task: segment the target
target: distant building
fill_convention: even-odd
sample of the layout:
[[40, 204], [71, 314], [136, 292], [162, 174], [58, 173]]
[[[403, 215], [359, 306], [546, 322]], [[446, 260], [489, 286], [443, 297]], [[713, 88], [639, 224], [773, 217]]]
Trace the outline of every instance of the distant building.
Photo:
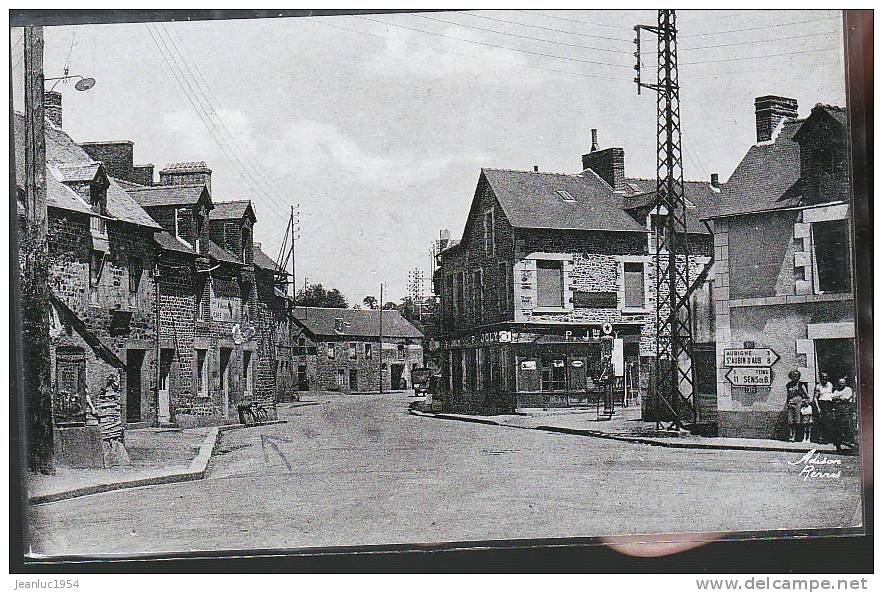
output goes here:
[[[303, 330], [297, 346], [305, 352], [301, 357], [307, 384], [311, 390], [336, 390], [346, 392], [373, 392], [397, 389], [404, 383], [407, 387], [411, 387], [411, 370], [423, 366], [423, 334], [396, 310], [364, 310], [309, 307], [293, 307], [293, 321]], [[302, 373], [298, 370], [299, 383]], [[307, 367], [310, 356], [312, 364]]]
[[[461, 241], [441, 250], [435, 280], [441, 298], [440, 329], [443, 375], [440, 390], [448, 410], [512, 411], [517, 408], [585, 405], [598, 395], [603, 353], [601, 337], [606, 327], [623, 362], [616, 385], [620, 398], [646, 395], [655, 349], [655, 236], [658, 214], [655, 210], [656, 181], [625, 177], [623, 148], [598, 149], [596, 136], [591, 151], [582, 157], [583, 171], [578, 174], [482, 169]], [[708, 182], [685, 182], [692, 279], [711, 266], [712, 237], [699, 220], [716, 198], [719, 188]], [[710, 291], [705, 284], [694, 295], [694, 308], [706, 310], [694, 320], [695, 339], [705, 344], [705, 358], [700, 362], [704, 408], [713, 409], [714, 376], [713, 333], [710, 327]]]
[[[716, 281], [715, 289], [719, 431], [722, 436], [770, 438], [786, 436], [785, 387], [789, 370], [799, 370], [811, 393], [820, 372], [827, 372], [833, 382], [845, 376], [849, 385], [856, 390], [855, 321], [852, 269], [852, 204], [849, 174], [847, 117], [844, 108], [817, 104], [806, 119], [799, 119], [797, 101], [784, 97], [766, 96], [755, 99], [757, 143], [750, 148], [719, 195], [719, 207], [710, 218], [714, 229]], [[774, 350], [776, 360], [764, 368], [747, 371], [760, 377], [758, 385], [733, 385], [733, 374], [745, 374], [727, 365], [728, 351], [751, 348]]]

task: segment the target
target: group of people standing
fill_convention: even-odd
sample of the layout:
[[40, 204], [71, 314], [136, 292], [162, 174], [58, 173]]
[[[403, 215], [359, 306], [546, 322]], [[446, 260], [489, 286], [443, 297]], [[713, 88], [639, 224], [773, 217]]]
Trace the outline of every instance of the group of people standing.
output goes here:
[[[789, 373], [789, 381], [786, 385], [786, 407], [789, 429], [789, 442], [810, 442], [833, 443], [839, 452], [844, 445], [852, 447], [856, 446], [855, 430], [856, 426], [855, 394], [844, 376], [839, 379], [836, 386], [832, 384], [827, 373], [821, 372], [812, 395], [809, 394], [806, 383], [800, 381], [800, 371], [794, 370]], [[817, 426], [814, 435], [812, 426]]]

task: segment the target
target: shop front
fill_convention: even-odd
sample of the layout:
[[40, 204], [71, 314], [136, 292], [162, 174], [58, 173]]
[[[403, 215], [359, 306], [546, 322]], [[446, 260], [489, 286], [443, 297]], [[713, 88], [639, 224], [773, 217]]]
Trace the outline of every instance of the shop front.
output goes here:
[[443, 390], [448, 396], [452, 409], [490, 409], [514, 411], [519, 408], [582, 407], [599, 406], [612, 385], [614, 406], [636, 405], [640, 403], [641, 386], [646, 384], [646, 375], [649, 371], [649, 359], [642, 360], [639, 354], [640, 325], [530, 326], [526, 325], [445, 341], [442, 347], [447, 351], [443, 361]]

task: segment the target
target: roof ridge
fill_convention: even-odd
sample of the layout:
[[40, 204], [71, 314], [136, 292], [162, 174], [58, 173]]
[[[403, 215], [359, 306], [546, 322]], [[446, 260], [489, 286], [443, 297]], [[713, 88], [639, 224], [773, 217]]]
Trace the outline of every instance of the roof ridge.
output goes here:
[[[189, 184], [166, 184], [144, 185], [138, 185], [137, 187], [127, 188], [135, 191], [158, 189], [192, 188], [202, 187], [201, 188], [207, 187], [203, 184], [197, 183], [193, 183]], [[130, 183], [134, 183], [127, 180], [122, 180]]]
[[522, 173], [527, 173], [541, 175], [550, 175], [574, 177], [578, 178], [581, 174], [577, 173], [554, 172], [548, 171], [539, 171], [515, 169], [495, 167], [481, 167], [482, 171], [498, 171]]

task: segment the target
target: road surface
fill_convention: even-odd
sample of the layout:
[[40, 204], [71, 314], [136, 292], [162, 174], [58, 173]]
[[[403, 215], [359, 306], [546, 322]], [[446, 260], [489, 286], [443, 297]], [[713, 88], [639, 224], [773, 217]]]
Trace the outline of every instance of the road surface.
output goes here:
[[842, 457], [841, 478], [803, 479], [794, 453], [671, 449], [593, 438], [414, 416], [407, 413], [407, 394], [377, 395], [324, 394], [312, 396], [319, 404], [303, 407], [280, 404], [280, 415], [288, 423], [230, 431], [222, 435], [206, 480], [112, 492], [30, 507], [31, 545], [34, 553], [53, 555], [96, 555], [360, 545], [688, 532], [848, 527], [860, 519], [860, 483], [858, 458]]

